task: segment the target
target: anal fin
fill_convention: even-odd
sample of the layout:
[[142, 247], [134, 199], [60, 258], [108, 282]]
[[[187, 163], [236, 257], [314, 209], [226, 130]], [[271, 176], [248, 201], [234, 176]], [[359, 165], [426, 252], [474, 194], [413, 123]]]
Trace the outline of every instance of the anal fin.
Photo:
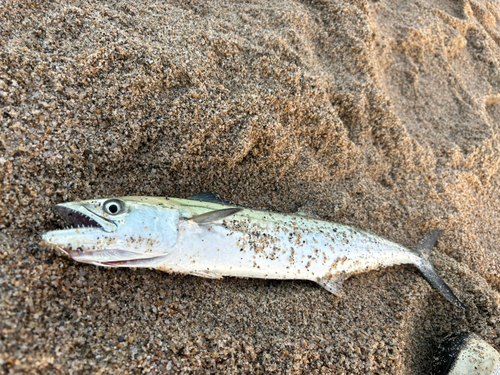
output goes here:
[[207, 270], [201, 271], [197, 270], [193, 270], [188, 273], [191, 275], [205, 278], [214, 279], [222, 279], [223, 277], [223, 275], [219, 273], [213, 272]]
[[338, 297], [342, 297], [343, 295], [343, 291], [342, 287], [343, 281], [343, 277], [339, 276], [326, 276], [328, 277], [319, 278], [314, 281], [331, 293]]

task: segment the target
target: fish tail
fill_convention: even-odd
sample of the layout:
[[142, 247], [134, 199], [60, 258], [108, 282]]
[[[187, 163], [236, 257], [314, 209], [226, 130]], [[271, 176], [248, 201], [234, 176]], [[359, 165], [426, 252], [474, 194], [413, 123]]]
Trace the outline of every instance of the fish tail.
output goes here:
[[430, 254], [438, 238], [443, 231], [441, 230], [434, 230], [425, 235], [418, 243], [413, 250], [421, 257], [422, 261], [416, 265], [426, 279], [443, 297], [456, 306], [460, 308], [465, 308], [465, 307], [442, 278], [438, 275], [429, 259]]

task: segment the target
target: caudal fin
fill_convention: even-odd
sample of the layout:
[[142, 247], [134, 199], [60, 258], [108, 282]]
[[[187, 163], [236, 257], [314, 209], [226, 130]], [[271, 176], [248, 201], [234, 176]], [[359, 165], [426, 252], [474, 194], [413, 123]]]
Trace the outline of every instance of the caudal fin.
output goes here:
[[437, 274], [429, 260], [429, 256], [438, 238], [443, 231], [441, 230], [434, 230], [425, 235], [421, 241], [420, 240], [413, 250], [420, 255], [422, 262], [416, 265], [426, 279], [443, 297], [456, 306], [460, 308], [465, 308], [465, 307], [441, 277]]

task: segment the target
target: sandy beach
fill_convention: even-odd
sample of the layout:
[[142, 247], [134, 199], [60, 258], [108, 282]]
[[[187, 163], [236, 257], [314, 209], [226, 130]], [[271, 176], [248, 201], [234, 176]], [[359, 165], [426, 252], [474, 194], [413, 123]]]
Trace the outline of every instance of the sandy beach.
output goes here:
[[[0, 4], [0, 374], [88, 374], [428, 374], [434, 352], [442, 338], [456, 331], [474, 332], [499, 349], [500, 345], [500, 6], [498, 1], [465, 0], [461, 1], [243, 1], [6, 1]], [[290, 213], [301, 211], [322, 219], [352, 225], [410, 247], [431, 229], [445, 230], [431, 257], [436, 269], [466, 306], [464, 311], [453, 306], [433, 290], [413, 266], [394, 266], [353, 276], [344, 283], [345, 297], [337, 298], [311, 282], [227, 278], [211, 280], [144, 269], [107, 269], [78, 263], [39, 245], [40, 234], [64, 225], [50, 207], [59, 202], [132, 195], [184, 197], [210, 190], [241, 206]]]

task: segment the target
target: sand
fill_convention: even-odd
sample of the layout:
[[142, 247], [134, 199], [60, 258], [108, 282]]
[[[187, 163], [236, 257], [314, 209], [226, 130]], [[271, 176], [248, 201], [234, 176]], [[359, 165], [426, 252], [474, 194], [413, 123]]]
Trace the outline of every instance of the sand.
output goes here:
[[[6, 1], [0, 5], [0, 373], [135, 374], [139, 373], [428, 374], [436, 346], [449, 332], [471, 331], [499, 347], [500, 299], [499, 211], [500, 207], [500, 5], [494, 1], [264, 1], [260, 2], [150, 1]], [[241, 206], [284, 212], [305, 211], [320, 218], [353, 225], [411, 247], [432, 228], [445, 230], [432, 258], [438, 271], [468, 308], [464, 312], [445, 301], [411, 266], [397, 266], [353, 276], [344, 283], [345, 298], [335, 297], [311, 282], [236, 279], [210, 280], [149, 270], [107, 269], [80, 264], [39, 245], [40, 234], [63, 224], [49, 208], [57, 202], [128, 195], [184, 197], [210, 190]]]

